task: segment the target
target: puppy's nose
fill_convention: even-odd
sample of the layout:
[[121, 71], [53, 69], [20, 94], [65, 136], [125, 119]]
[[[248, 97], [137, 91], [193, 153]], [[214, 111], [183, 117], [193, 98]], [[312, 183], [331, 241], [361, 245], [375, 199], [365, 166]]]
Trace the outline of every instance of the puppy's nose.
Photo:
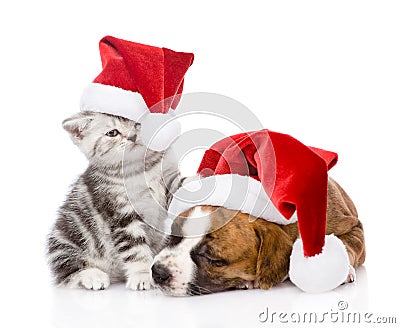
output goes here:
[[136, 133], [135, 135], [132, 135], [128, 137], [128, 140], [134, 143], [136, 141], [137, 137]]
[[171, 275], [171, 274], [168, 268], [163, 265], [159, 263], [156, 263], [151, 267], [153, 280], [158, 284], [160, 285], [164, 284], [170, 279]]

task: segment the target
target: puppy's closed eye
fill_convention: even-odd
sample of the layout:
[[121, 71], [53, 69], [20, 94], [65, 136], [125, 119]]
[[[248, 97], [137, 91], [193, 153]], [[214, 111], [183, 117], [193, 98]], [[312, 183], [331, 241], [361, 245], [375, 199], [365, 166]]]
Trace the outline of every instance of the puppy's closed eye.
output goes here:
[[193, 254], [197, 259], [199, 261], [205, 261], [210, 264], [218, 267], [228, 265], [229, 263], [228, 261], [222, 258], [215, 255], [206, 244], [205, 244], [196, 250], [194, 250]]
[[213, 256], [206, 253], [198, 254], [198, 256], [202, 259], [207, 261], [211, 265], [219, 267], [228, 265], [230, 263], [226, 260], [221, 258], [217, 258]]

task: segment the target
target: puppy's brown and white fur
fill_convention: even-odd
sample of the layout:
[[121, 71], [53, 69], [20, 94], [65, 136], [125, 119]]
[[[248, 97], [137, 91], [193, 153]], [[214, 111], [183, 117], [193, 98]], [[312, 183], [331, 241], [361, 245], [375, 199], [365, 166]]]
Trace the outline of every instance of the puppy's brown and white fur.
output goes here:
[[[247, 214], [219, 207], [205, 206], [197, 206], [182, 214], [175, 221], [172, 228], [173, 233], [177, 235], [171, 237], [168, 245], [155, 257], [152, 268], [153, 283], [167, 294], [177, 296], [204, 294], [242, 287], [260, 287], [266, 290], [282, 281], [288, 276], [290, 255], [293, 243], [299, 236], [297, 223], [286, 225], [280, 225], [252, 217]], [[349, 282], [355, 279], [354, 269], [363, 264], [365, 257], [365, 248], [363, 228], [362, 224], [359, 220], [355, 206], [347, 194], [334, 180], [330, 179], [328, 189], [328, 201], [326, 234], [333, 234], [340, 238], [346, 247], [351, 267], [349, 273]], [[206, 224], [201, 228], [205, 234], [196, 237], [178, 237], [187, 235], [189, 221], [201, 217], [207, 217]]]

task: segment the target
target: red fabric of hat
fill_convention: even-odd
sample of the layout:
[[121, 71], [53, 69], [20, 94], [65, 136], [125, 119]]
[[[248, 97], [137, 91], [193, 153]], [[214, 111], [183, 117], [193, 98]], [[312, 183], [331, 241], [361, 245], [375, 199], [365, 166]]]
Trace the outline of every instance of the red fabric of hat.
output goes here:
[[327, 200], [327, 170], [337, 163], [337, 154], [323, 150], [314, 151], [315, 148], [305, 146], [291, 136], [266, 130], [255, 132], [243, 133], [219, 141], [206, 151], [198, 170], [198, 174], [205, 177], [220, 174], [230, 174], [249, 175], [259, 181], [275, 206], [284, 217], [290, 219], [297, 209], [299, 227], [303, 242], [305, 256], [313, 256], [320, 253], [324, 244]]
[[[157, 140], [153, 140], [152, 146], [156, 150], [164, 150], [180, 132], [179, 124], [175, 122], [165, 126], [165, 122], [173, 117], [172, 111], [177, 107], [183, 89], [184, 77], [188, 69], [193, 62], [194, 55], [190, 53], [178, 52], [165, 48], [161, 48], [123, 40], [110, 36], [106, 36], [100, 42], [99, 46], [102, 65], [102, 71], [84, 91], [81, 100], [81, 110], [92, 111], [121, 116], [142, 123], [142, 133], [153, 138], [153, 132], [162, 126], [164, 130]], [[164, 114], [161, 119], [157, 114]], [[149, 133], [145, 132], [148, 127]]]
[[[170, 206], [170, 211], [175, 214], [183, 212], [196, 205], [205, 205], [220, 206], [245, 212], [269, 221], [281, 224], [289, 224], [297, 221], [301, 238], [295, 243], [291, 257], [290, 278], [298, 286], [305, 291], [318, 292], [332, 289], [344, 282], [349, 268], [348, 257], [342, 242], [335, 236], [325, 236], [327, 203], [328, 170], [337, 163], [337, 154], [329, 151], [307, 146], [289, 135], [266, 130], [237, 134], [214, 143], [205, 153], [198, 169], [200, 180], [188, 183], [176, 192]], [[208, 194], [204, 194], [203, 190], [209, 190]]]

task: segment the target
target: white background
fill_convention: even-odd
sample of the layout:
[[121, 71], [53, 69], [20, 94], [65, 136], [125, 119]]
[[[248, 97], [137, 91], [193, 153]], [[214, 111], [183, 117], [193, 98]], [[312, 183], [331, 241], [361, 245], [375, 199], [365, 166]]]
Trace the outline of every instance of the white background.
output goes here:
[[[0, 6], [1, 160], [1, 232], [0, 243], [1, 307], [0, 326], [5, 327], [125, 327], [150, 327], [263, 326], [258, 320], [258, 314], [268, 306], [271, 311], [326, 311], [337, 309], [337, 301], [346, 300], [351, 311], [366, 311], [386, 316], [400, 315], [396, 303], [400, 289], [398, 284], [399, 194], [399, 175], [400, 43], [400, 4], [396, 1], [196, 1], [37, 1], [3, 1]], [[169, 298], [155, 291], [134, 293], [119, 285], [101, 293], [52, 288], [44, 256], [45, 237], [55, 219], [56, 211], [73, 179], [85, 169], [86, 161], [70, 141], [60, 122], [77, 111], [81, 91], [101, 70], [97, 41], [107, 34], [143, 43], [195, 53], [195, 60], [186, 77], [185, 92], [205, 91], [227, 95], [243, 103], [258, 116], [266, 128], [291, 134], [305, 143], [339, 152], [339, 162], [331, 173], [353, 197], [364, 225], [367, 243], [367, 262], [358, 273], [358, 282], [321, 295], [306, 295], [288, 282], [269, 291], [239, 291], [194, 298]], [[193, 172], [198, 164], [192, 163]]]

